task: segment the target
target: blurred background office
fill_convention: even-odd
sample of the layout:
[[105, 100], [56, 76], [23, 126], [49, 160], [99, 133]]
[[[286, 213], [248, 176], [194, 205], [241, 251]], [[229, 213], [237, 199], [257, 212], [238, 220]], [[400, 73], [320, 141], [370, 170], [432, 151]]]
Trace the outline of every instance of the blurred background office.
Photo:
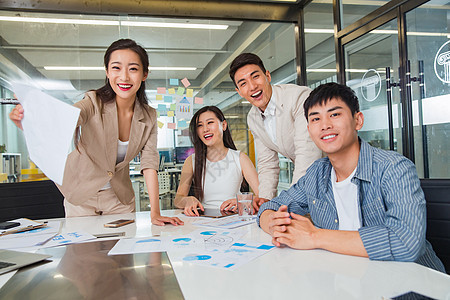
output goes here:
[[[66, 1], [44, 0], [40, 1], [2, 1], [0, 5], [0, 131], [0, 182], [4, 184], [20, 184], [31, 181], [46, 181], [46, 177], [29, 158], [23, 134], [9, 119], [8, 114], [15, 104], [10, 82], [16, 81], [36, 87], [61, 100], [71, 104], [82, 99], [84, 92], [102, 85], [105, 79], [104, 67], [101, 63], [103, 54], [109, 44], [118, 38], [132, 38], [146, 48], [150, 58], [150, 72], [146, 84], [149, 104], [158, 111], [158, 148], [160, 152], [160, 191], [163, 208], [170, 208], [178, 183], [181, 165], [192, 150], [188, 134], [189, 116], [203, 105], [216, 105], [224, 112], [237, 147], [256, 162], [253, 140], [246, 123], [246, 117], [251, 105], [237, 94], [228, 75], [229, 64], [241, 52], [253, 52], [260, 56], [271, 73], [273, 84], [292, 83], [314, 87], [327, 82], [344, 82], [356, 91], [366, 119], [360, 135], [374, 146], [399, 152], [414, 161], [421, 178], [449, 178], [450, 80], [450, 31], [449, 2], [440, 0], [422, 1], [323, 0], [303, 1], [128, 1], [125, 6], [120, 0], [98, 1]], [[139, 156], [129, 167], [135, 188], [138, 210], [148, 210], [148, 202], [139, 167]], [[280, 157], [281, 168], [279, 190], [288, 188], [292, 179], [293, 163], [286, 158]], [[180, 110], [183, 99], [189, 106], [188, 114]]]

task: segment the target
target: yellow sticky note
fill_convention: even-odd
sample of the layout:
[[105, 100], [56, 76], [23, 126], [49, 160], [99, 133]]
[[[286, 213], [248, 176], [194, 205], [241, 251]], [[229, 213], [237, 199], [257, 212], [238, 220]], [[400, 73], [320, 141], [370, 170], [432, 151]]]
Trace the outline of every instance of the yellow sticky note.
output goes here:
[[175, 94], [175, 88], [169, 88], [168, 91], [169, 94]]
[[174, 111], [169, 110], [168, 112], [167, 110], [167, 116], [169, 117], [173, 117], [174, 115]]
[[187, 89], [186, 92], [186, 97], [193, 97], [193, 89]]
[[156, 100], [161, 101], [163, 100], [163, 95], [157, 94], [156, 96]]
[[158, 122], [158, 127], [161, 128], [164, 126], [164, 123], [159, 121]]

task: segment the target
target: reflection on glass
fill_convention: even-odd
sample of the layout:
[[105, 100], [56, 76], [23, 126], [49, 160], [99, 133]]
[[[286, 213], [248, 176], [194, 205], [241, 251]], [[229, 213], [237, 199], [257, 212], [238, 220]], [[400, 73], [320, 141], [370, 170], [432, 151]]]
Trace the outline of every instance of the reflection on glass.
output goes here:
[[[386, 71], [386, 67], [391, 67], [391, 81], [398, 82], [398, 50], [397, 27], [396, 19], [373, 31], [345, 45], [346, 65], [346, 73], [347, 85], [351, 87], [356, 93], [360, 101], [360, 108], [365, 117], [364, 127], [360, 130], [359, 135], [373, 146], [383, 149], [389, 149], [388, 115], [386, 85], [385, 87]], [[398, 88], [392, 89], [392, 116], [394, 131], [394, 150], [401, 152], [401, 113], [400, 100]], [[380, 32], [389, 32], [389, 34], [385, 33]]]
[[319, 85], [324, 83], [337, 81], [336, 72], [335, 48], [334, 43], [333, 7], [331, 2], [327, 3], [320, 1], [313, 1], [304, 8], [305, 21], [305, 38], [306, 56], [307, 78], [307, 86], [313, 89]]
[[[2, 59], [0, 63], [0, 96], [2, 101], [13, 98], [9, 83], [16, 80], [34, 86], [55, 97], [70, 104], [80, 100], [86, 91], [104, 85], [105, 71], [101, 63], [107, 46], [113, 41], [122, 38], [133, 38], [147, 50], [150, 60], [150, 71], [146, 84], [146, 92], [150, 105], [159, 111], [158, 149], [167, 149], [191, 145], [188, 132], [189, 118], [176, 118], [177, 102], [186, 97], [191, 104], [190, 113], [205, 105], [218, 105], [225, 113], [238, 149], [247, 153], [252, 151], [246, 124], [246, 115], [251, 106], [247, 103], [243, 103], [228, 75], [229, 64], [233, 58], [242, 52], [254, 52], [262, 58], [267, 69], [271, 72], [273, 83], [291, 83], [296, 79], [294, 25], [289, 23], [276, 23], [241, 21], [143, 17], [133, 16], [62, 14], [10, 11], [0, 10], [0, 34], [2, 41], [0, 48]], [[15, 127], [8, 117], [13, 105], [0, 105], [0, 152], [21, 154], [19, 170], [20, 179], [36, 180], [33, 172], [40, 173], [39, 166], [34, 167], [29, 161], [23, 133]], [[139, 173], [139, 158], [129, 171]], [[6, 174], [0, 168], [0, 183]], [[141, 194], [136, 183], [136, 195]], [[185, 91], [179, 94], [179, 88]]]
[[390, 1], [366, 0], [342, 0], [342, 28], [343, 28], [352, 24], [378, 8], [384, 5]]
[[422, 90], [419, 82], [412, 82], [413, 119], [414, 131], [415, 161], [419, 176], [427, 178], [450, 178], [449, 168], [450, 148], [449, 136], [450, 130], [450, 104], [449, 100], [450, 94], [450, 44], [449, 40], [450, 32], [448, 25], [448, 10], [442, 5], [436, 4], [434, 8], [424, 5], [406, 14], [408, 58], [411, 64], [411, 77], [420, 77], [420, 65], [423, 65], [423, 74], [424, 84]]

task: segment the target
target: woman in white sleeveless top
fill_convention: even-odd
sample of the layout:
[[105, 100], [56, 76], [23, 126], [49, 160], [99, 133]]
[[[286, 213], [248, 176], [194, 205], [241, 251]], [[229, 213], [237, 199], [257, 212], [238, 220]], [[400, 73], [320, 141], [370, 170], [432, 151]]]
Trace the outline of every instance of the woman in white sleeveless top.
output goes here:
[[[197, 208], [204, 210], [204, 208], [219, 208], [223, 210], [236, 210], [236, 195], [240, 190], [244, 177], [257, 196], [259, 183], [256, 169], [247, 155], [236, 150], [227, 122], [221, 110], [214, 106], [206, 106], [197, 111], [190, 123], [190, 137], [195, 149], [195, 153], [186, 159], [182, 169], [180, 183], [175, 200], [175, 206], [184, 209], [184, 213], [189, 216], [198, 216]], [[192, 184], [195, 196], [188, 196], [191, 185]]]

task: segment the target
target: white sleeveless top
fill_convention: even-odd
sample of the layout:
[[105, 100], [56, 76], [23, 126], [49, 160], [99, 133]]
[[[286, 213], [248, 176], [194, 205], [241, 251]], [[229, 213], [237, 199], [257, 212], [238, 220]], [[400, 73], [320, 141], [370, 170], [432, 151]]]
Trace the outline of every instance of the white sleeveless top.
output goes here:
[[[204, 189], [204, 198], [201, 204], [206, 208], [220, 208], [221, 204], [225, 201], [232, 198], [236, 198], [236, 193], [240, 192], [240, 188], [243, 178], [240, 162], [240, 151], [229, 149], [228, 150], [226, 157], [220, 161], [212, 162], [206, 159], [206, 169]], [[193, 170], [195, 167], [195, 153], [192, 156], [192, 160]]]
[[[130, 141], [123, 142], [118, 139], [118, 148], [116, 161], [116, 165], [124, 160], [127, 150], [129, 142]], [[109, 181], [99, 190], [105, 190], [111, 188], [110, 182]]]

